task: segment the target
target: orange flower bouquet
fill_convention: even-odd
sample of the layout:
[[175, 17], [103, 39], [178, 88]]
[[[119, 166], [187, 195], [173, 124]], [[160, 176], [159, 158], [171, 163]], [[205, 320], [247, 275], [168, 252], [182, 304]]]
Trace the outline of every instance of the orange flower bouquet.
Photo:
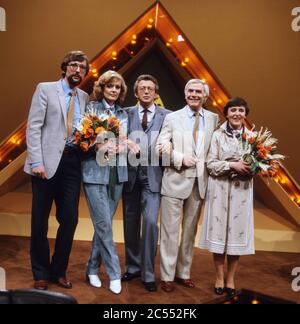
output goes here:
[[276, 138], [272, 137], [272, 133], [266, 128], [266, 129], [261, 128], [259, 132], [244, 133], [242, 137], [243, 144], [243, 148], [246, 153], [243, 155], [242, 160], [246, 162], [250, 165], [252, 174], [259, 173], [264, 176], [274, 177], [276, 174], [280, 165], [279, 161], [284, 159], [286, 156], [276, 153], [276, 145], [278, 141]]
[[98, 114], [95, 110], [90, 110], [84, 115], [83, 115], [79, 123], [75, 125], [74, 138], [74, 143], [79, 146], [82, 151], [86, 152], [97, 143], [97, 136], [106, 137], [110, 132], [110, 138], [112, 133], [116, 137], [120, 137], [120, 132], [121, 124], [119, 120], [113, 115], [110, 116], [102, 114]]

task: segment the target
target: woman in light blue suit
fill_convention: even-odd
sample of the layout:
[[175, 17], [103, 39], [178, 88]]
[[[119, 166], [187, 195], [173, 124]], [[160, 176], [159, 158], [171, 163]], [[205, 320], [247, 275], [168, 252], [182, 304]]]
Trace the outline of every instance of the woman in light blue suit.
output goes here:
[[[82, 174], [85, 193], [95, 232], [93, 239], [91, 255], [88, 263], [86, 272], [88, 281], [92, 286], [100, 288], [102, 284], [98, 274], [102, 262], [110, 281], [110, 290], [117, 295], [121, 292], [121, 271], [118, 257], [113, 239], [112, 226], [112, 220], [117, 208], [122, 192], [124, 182], [128, 181], [127, 166], [123, 163], [122, 158], [126, 161], [126, 155], [122, 154], [119, 146], [110, 141], [105, 141], [96, 145], [96, 150], [104, 156], [109, 156], [105, 163], [101, 163], [97, 162], [95, 152], [82, 160]], [[101, 114], [115, 115], [121, 123], [121, 133], [127, 136], [127, 113], [118, 105], [124, 100], [127, 90], [123, 77], [115, 71], [107, 71], [95, 82], [93, 94], [95, 101], [90, 101], [86, 109], [92, 109]], [[115, 156], [116, 166], [111, 166], [110, 155]]]

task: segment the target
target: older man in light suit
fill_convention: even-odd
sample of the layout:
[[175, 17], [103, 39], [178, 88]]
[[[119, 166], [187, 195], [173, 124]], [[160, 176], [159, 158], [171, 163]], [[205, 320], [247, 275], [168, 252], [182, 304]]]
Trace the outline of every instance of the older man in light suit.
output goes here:
[[159, 162], [159, 155], [156, 155], [155, 149], [155, 145], [165, 117], [170, 111], [155, 105], [154, 102], [158, 95], [158, 82], [152, 75], [142, 75], [137, 78], [134, 88], [135, 95], [140, 102], [137, 106], [128, 108], [128, 123], [129, 137], [134, 141], [138, 141], [140, 152], [138, 161], [130, 161], [131, 154], [129, 156], [128, 177], [128, 181], [125, 185], [123, 195], [124, 227], [126, 266], [126, 272], [123, 274], [122, 281], [128, 281], [141, 276], [146, 290], [153, 292], [157, 290], [154, 270], [159, 230], [157, 224], [161, 198], [161, 186], [163, 170]]
[[[212, 135], [218, 124], [218, 116], [202, 107], [209, 95], [209, 86], [199, 79], [192, 79], [185, 86], [185, 96], [187, 104], [184, 108], [167, 116], [157, 143], [157, 150], [161, 150], [161, 145], [171, 144], [172, 146], [169, 153], [171, 157], [171, 166], [165, 168], [162, 184], [161, 237], [160, 245], [162, 290], [171, 293], [174, 289], [174, 280], [185, 287], [194, 288], [195, 284], [190, 277], [194, 243], [202, 202], [205, 196], [208, 177], [205, 162], [210, 145]], [[182, 234], [179, 248], [179, 237], [180, 223], [182, 223]]]
[[[65, 57], [61, 65], [62, 73], [62, 79], [55, 82], [39, 83], [33, 97], [28, 120], [27, 133], [27, 159], [23, 170], [32, 176], [32, 202], [31, 261], [35, 288], [41, 290], [47, 290], [49, 280], [57, 283], [64, 288], [72, 288], [72, 284], [65, 278], [74, 235], [78, 220], [78, 208], [81, 178], [81, 167], [79, 154], [77, 148], [73, 144], [73, 125], [80, 119], [80, 115], [84, 113], [88, 99], [88, 95], [77, 87], [89, 71], [89, 62], [84, 53], [79, 51], [71, 51]], [[51, 261], [47, 235], [49, 214], [54, 200], [56, 205], [56, 215], [59, 225], [55, 245], [55, 250]]]

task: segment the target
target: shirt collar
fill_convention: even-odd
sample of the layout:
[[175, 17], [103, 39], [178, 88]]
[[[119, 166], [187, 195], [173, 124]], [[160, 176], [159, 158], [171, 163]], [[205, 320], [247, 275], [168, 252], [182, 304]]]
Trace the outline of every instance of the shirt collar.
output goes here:
[[244, 132], [244, 126], [242, 126], [242, 128], [238, 130], [233, 129], [230, 125], [229, 122], [227, 122], [226, 129], [227, 132], [233, 136], [238, 137], [240, 137]]
[[[186, 107], [189, 117], [192, 118], [195, 116], [195, 111], [192, 109], [187, 105]], [[204, 111], [202, 107], [201, 107], [199, 111], [200, 116], [203, 117], [204, 117]]]
[[65, 94], [69, 95], [72, 90], [75, 91], [76, 94], [76, 88], [72, 89], [70, 87], [66, 81], [67, 80], [63, 79], [61, 81], [63, 89], [65, 93]]
[[102, 101], [102, 102], [104, 106], [105, 109], [108, 109], [112, 111], [110, 112], [115, 112], [116, 108], [115, 104], [112, 106], [111, 107], [105, 99], [104, 97]]
[[[148, 112], [149, 111], [152, 113], [154, 113], [156, 108], [155, 104], [153, 104], [148, 108]], [[144, 112], [145, 108], [143, 107], [139, 104], [138, 103], [139, 111], [140, 113]]]

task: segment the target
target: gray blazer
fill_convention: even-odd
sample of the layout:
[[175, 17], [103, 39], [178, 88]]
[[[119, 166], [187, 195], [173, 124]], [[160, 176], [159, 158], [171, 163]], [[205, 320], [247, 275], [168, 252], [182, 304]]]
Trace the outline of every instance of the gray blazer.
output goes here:
[[[59, 165], [66, 142], [66, 134], [67, 130], [66, 126], [67, 122], [67, 111], [65, 93], [62, 87], [61, 80], [55, 82], [39, 83], [33, 96], [29, 114], [26, 134], [27, 148], [27, 158], [25, 163], [24, 170], [27, 174], [32, 174], [31, 163], [42, 162], [44, 166], [49, 179], [53, 177]], [[84, 91], [77, 89], [79, 100], [81, 113], [84, 113], [85, 107], [88, 101], [88, 96]]]
[[[161, 166], [155, 166], [151, 165], [151, 156], [155, 154], [155, 147], [158, 136], [160, 132], [166, 115], [172, 111], [156, 106], [155, 114], [146, 132], [148, 148], [148, 165], [147, 169], [148, 173], [148, 178], [150, 190], [155, 193], [160, 192], [163, 173], [163, 170]], [[144, 132], [141, 123], [139, 116], [138, 110], [138, 106], [125, 108], [128, 113], [128, 134], [129, 138], [132, 133], [137, 131]], [[138, 168], [137, 166], [131, 166], [129, 162], [128, 167], [128, 177], [129, 179], [124, 188], [126, 192], [131, 192], [133, 189], [136, 181]]]
[[[83, 157], [82, 164], [82, 179], [83, 183], [108, 185], [109, 183], [110, 168], [109, 164], [100, 167], [96, 160], [96, 154], [91, 154], [93, 155], [86, 158]], [[117, 170], [118, 178], [118, 182], [121, 183], [128, 181], [128, 173], [126, 163], [126, 161], [121, 161], [125, 156], [117, 156], [118, 162]], [[122, 123], [123, 134], [127, 135], [127, 129], [128, 117], [126, 111], [120, 107], [116, 105], [116, 116]], [[92, 101], [87, 105], [86, 109], [92, 109], [100, 113], [104, 115], [105, 107], [102, 102]]]

